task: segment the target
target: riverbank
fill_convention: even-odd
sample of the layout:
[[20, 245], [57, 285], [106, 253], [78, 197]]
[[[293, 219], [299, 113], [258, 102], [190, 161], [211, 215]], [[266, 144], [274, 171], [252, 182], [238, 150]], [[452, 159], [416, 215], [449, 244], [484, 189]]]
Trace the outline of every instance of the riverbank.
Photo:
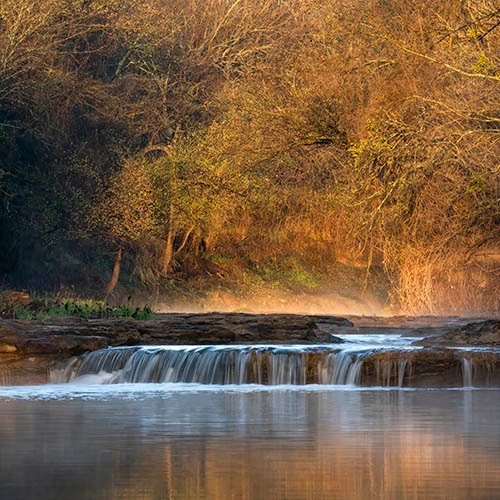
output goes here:
[[[163, 314], [154, 320], [144, 321], [124, 319], [89, 320], [77, 318], [55, 318], [45, 321], [0, 320], [0, 384], [9, 385], [47, 383], [52, 370], [73, 357], [110, 347], [197, 345], [263, 345], [268, 344], [286, 345], [293, 344], [342, 346], [345, 335], [385, 335], [390, 334], [417, 338], [411, 342], [421, 348], [404, 351], [374, 352], [365, 362], [365, 381], [375, 381], [382, 366], [391, 366], [401, 361], [412, 366], [408, 376], [416, 382], [444, 377], [456, 384], [461, 377], [463, 357], [457, 347], [500, 347], [500, 320], [487, 320], [479, 318], [395, 317], [391, 318], [279, 315], [224, 314], [211, 313], [207, 314]], [[500, 358], [496, 353], [476, 353], [493, 373], [500, 372]]]

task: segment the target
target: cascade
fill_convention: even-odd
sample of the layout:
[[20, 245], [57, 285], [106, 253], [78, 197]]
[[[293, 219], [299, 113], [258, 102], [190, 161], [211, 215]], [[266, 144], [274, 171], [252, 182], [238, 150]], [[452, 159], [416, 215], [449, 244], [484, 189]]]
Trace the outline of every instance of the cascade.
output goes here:
[[52, 382], [80, 382], [105, 384], [120, 383], [192, 383], [214, 385], [240, 385], [247, 384], [270, 385], [306, 385], [310, 384], [333, 385], [400, 387], [437, 386], [497, 386], [500, 380], [500, 350], [454, 349], [443, 352], [425, 351], [411, 347], [350, 344], [335, 344], [309, 345], [237, 345], [117, 347], [94, 351], [69, 361], [64, 368], [52, 374]]
[[[53, 382], [70, 382], [86, 376], [95, 376], [100, 383], [176, 383], [294, 385], [316, 384], [339, 385], [361, 385], [363, 376], [364, 359], [373, 353], [372, 349], [356, 350], [340, 349], [336, 346], [174, 346], [110, 348], [89, 353], [81, 357], [72, 359], [64, 369], [54, 374]], [[393, 373], [398, 385], [402, 387], [407, 363], [406, 358], [396, 362], [391, 359], [386, 363], [378, 361], [377, 381], [382, 385], [394, 385]]]
[[499, 381], [500, 353], [499, 349], [490, 350], [481, 348], [477, 348], [469, 351], [464, 350], [460, 350], [459, 354], [461, 358], [462, 368], [463, 386], [468, 387], [488, 385], [497, 386]]
[[473, 368], [471, 360], [467, 357], [464, 356], [462, 359], [463, 381], [464, 388], [465, 387], [472, 387], [473, 383]]

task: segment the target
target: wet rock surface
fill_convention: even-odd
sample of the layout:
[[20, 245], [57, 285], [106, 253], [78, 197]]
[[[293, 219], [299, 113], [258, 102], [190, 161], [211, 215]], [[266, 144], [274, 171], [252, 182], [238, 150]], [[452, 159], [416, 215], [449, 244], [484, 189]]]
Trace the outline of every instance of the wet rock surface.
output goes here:
[[352, 327], [352, 323], [346, 319], [338, 317], [323, 318], [321, 329], [314, 319], [306, 316], [284, 315], [215, 314], [177, 314], [159, 315], [158, 320], [140, 321], [129, 319], [89, 320], [74, 318], [56, 318], [44, 322], [9, 320], [0, 320], [0, 384], [13, 383], [41, 383], [46, 381], [49, 368], [72, 356], [109, 347], [144, 345], [188, 345], [264, 343], [340, 343], [343, 341], [329, 332], [338, 327]]
[[[45, 322], [33, 322], [10, 320], [0, 320], [0, 352], [18, 352], [22, 354], [31, 354], [68, 353], [72, 355], [103, 348], [108, 346], [141, 345], [182, 345], [233, 343], [316, 343], [320, 342], [339, 343], [343, 341], [319, 326], [313, 318], [305, 316], [283, 315], [209, 314], [172, 314], [161, 316], [158, 320], [139, 321], [130, 319], [89, 320], [70, 318], [59, 318]], [[323, 318], [323, 327], [326, 321], [331, 330], [337, 327], [352, 327], [352, 323], [344, 318], [331, 317], [327, 320]]]
[[[365, 359], [363, 366], [363, 385], [369, 386], [374, 385], [413, 387], [459, 387], [464, 386], [464, 357], [470, 361], [474, 374], [474, 384], [483, 387], [498, 387], [500, 383], [500, 352], [470, 352], [466, 354], [456, 349], [431, 347], [423, 349], [410, 351], [379, 352]], [[398, 376], [401, 372], [403, 367], [403, 375], [402, 380], [398, 382]]]
[[[500, 320], [486, 320], [478, 318], [417, 318], [397, 317], [393, 318], [316, 316], [239, 314], [212, 314], [163, 314], [154, 320], [140, 321], [129, 319], [89, 320], [74, 318], [55, 318], [45, 322], [8, 320], [0, 320], [0, 385], [46, 383], [50, 370], [74, 356], [109, 347], [147, 345], [275, 344], [343, 344], [340, 334], [394, 334], [422, 338], [412, 343], [422, 348], [417, 350], [374, 353], [364, 361], [364, 379], [367, 384], [384, 376], [380, 370], [389, 370], [388, 379], [397, 377], [396, 363], [408, 363], [405, 380], [412, 385], [426, 385], [428, 380], [448, 379], [459, 385], [462, 375], [462, 357], [455, 347], [500, 347]], [[488, 366], [490, 371], [500, 373], [499, 355], [477, 354], [487, 358], [475, 361], [475, 366]]]
[[340, 327], [336, 328], [338, 333], [361, 334], [397, 334], [408, 337], [418, 337], [422, 338], [440, 336], [462, 327], [475, 324], [482, 323], [489, 320], [489, 318], [480, 317], [438, 316], [394, 316], [390, 317], [368, 316], [345, 316], [353, 323], [353, 327], [346, 328]]
[[[433, 333], [421, 340], [414, 343], [414, 345], [418, 345], [426, 347], [436, 346], [459, 347], [500, 347], [500, 320], [496, 319], [470, 323], [455, 327], [441, 327], [438, 331], [432, 332], [426, 332], [424, 329], [424, 333]], [[423, 332], [416, 332], [421, 334]]]

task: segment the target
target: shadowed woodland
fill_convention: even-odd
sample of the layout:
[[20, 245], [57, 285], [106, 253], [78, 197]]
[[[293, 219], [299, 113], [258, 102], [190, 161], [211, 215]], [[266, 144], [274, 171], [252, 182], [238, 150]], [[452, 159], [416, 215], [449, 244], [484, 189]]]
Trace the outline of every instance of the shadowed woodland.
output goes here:
[[500, 146], [500, 3], [495, 0], [366, 0], [1, 0], [0, 5], [0, 283], [5, 287], [42, 291], [77, 290], [79, 294], [115, 300], [131, 295], [161, 298], [180, 295], [194, 300], [213, 289], [242, 293], [254, 289], [372, 294], [394, 309], [408, 313], [498, 313], [500, 292]]

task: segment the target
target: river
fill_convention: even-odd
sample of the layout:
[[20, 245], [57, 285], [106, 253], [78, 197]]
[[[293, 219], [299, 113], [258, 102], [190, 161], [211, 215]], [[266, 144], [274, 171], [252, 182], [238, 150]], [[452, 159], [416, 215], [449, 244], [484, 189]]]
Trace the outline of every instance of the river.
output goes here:
[[[235, 346], [231, 348], [205, 347], [136, 350], [126, 354], [123, 364], [123, 350], [108, 350], [78, 364], [70, 363], [63, 374], [67, 382], [36, 386], [0, 386], [0, 499], [7, 499], [259, 499], [489, 499], [500, 498], [500, 389], [493, 387], [413, 388], [399, 386], [404, 377], [396, 375], [390, 387], [353, 385], [354, 377], [327, 377], [327, 383], [308, 384], [301, 375], [304, 365], [288, 361], [317, 350], [318, 346], [255, 347]], [[246, 383], [245, 377], [232, 371], [209, 369], [202, 363], [248, 363], [248, 352], [271, 352], [279, 359], [277, 375], [266, 379], [264, 383]], [[410, 340], [376, 336], [369, 338], [360, 337], [343, 351], [364, 353], [369, 349], [405, 349]], [[188, 353], [204, 370], [187, 371], [179, 364]], [[140, 372], [156, 379], [164, 372], [163, 383], [142, 383]], [[135, 369], [127, 372], [126, 365], [136, 353]], [[187, 384], [174, 373], [190, 373]], [[297, 372], [297, 376], [278, 375], [284, 371]], [[274, 366], [267, 354], [268, 371]]]

